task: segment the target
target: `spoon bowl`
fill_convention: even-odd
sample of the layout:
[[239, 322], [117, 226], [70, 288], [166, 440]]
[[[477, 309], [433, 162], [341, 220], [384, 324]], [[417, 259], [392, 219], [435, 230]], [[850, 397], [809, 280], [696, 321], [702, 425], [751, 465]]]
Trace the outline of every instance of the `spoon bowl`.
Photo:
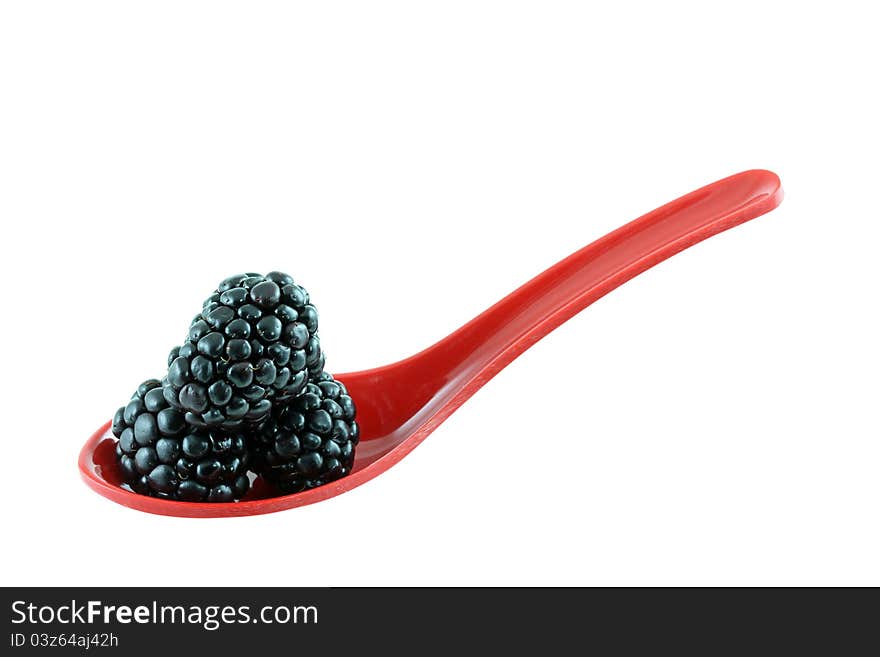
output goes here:
[[530, 346], [602, 296], [661, 261], [705, 239], [772, 210], [783, 200], [779, 178], [769, 171], [751, 170], [725, 178], [677, 199], [625, 225], [560, 261], [439, 342], [415, 355], [391, 365], [337, 376], [347, 387], [357, 406], [361, 435], [352, 472], [344, 478], [304, 492], [278, 496], [259, 477], [243, 501], [226, 503], [198, 503], [167, 500], [140, 495], [125, 487], [114, 453], [115, 442], [108, 421], [90, 437], [79, 454], [79, 469], [86, 484], [100, 494], [120, 504], [146, 512], [181, 517], [228, 517], [269, 513], [318, 502], [346, 492], [375, 477], [401, 460], [483, 385]]

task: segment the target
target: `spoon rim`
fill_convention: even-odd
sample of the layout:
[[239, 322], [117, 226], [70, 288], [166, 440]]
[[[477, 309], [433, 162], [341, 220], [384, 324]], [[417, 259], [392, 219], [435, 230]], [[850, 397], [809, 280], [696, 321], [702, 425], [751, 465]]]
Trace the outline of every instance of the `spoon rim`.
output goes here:
[[87, 486], [100, 495], [123, 506], [159, 515], [196, 518], [229, 517], [267, 514], [316, 503], [344, 493], [376, 477], [402, 458], [405, 454], [396, 454], [405, 443], [400, 444], [386, 454], [358, 470], [342, 478], [306, 491], [253, 500], [233, 502], [193, 502], [163, 499], [139, 494], [112, 483], [100, 475], [93, 457], [98, 445], [113, 435], [109, 432], [111, 421], [107, 421], [91, 435], [81, 449], [78, 458], [78, 468], [81, 476]]

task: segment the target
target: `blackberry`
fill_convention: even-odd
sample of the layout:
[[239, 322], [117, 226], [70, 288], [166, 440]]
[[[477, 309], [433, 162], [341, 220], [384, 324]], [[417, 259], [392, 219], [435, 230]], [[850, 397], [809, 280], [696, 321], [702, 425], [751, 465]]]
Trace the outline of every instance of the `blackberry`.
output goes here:
[[318, 317], [307, 292], [285, 273], [271, 272], [265, 276], [249, 273], [230, 277], [221, 282], [216, 291], [204, 302], [202, 310], [192, 321], [186, 341], [170, 353], [165, 393], [169, 404], [185, 411], [187, 422], [193, 426], [237, 429], [245, 423], [256, 425], [268, 418], [274, 401], [283, 405], [304, 390], [310, 376], [317, 377], [324, 368], [324, 357], [317, 334]]
[[270, 417], [251, 437], [256, 471], [283, 493], [294, 493], [319, 486], [349, 474], [353, 465], [355, 448], [359, 440], [359, 428], [355, 420], [356, 412], [355, 405], [344, 385], [326, 373], [322, 373], [305, 386], [305, 390], [288, 405], [274, 407]]
[[247, 471], [250, 460], [245, 435], [215, 430], [202, 430], [187, 426], [183, 412], [169, 405], [161, 381], [150, 379], [141, 384], [127, 405], [117, 410], [112, 423], [112, 431], [118, 440], [116, 447], [117, 458], [125, 480], [135, 492], [156, 497], [187, 501], [230, 502], [243, 497], [250, 487]]

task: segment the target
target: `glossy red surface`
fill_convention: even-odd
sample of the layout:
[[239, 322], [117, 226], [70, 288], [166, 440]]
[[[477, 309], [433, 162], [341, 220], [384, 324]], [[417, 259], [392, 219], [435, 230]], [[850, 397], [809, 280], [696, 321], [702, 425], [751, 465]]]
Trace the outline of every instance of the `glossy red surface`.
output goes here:
[[86, 483], [101, 495], [131, 508], [158, 514], [191, 517], [222, 517], [269, 513], [321, 501], [347, 491], [379, 475], [407, 455], [468, 398], [510, 362], [545, 335], [602, 296], [648, 268], [698, 242], [772, 210], [783, 200], [779, 178], [769, 171], [755, 170], [737, 174], [692, 192], [621, 227], [557, 263], [436, 344], [409, 358], [388, 366], [337, 376], [345, 383], [357, 404], [362, 436], [352, 474], [331, 484], [293, 495], [270, 497], [259, 479], [246, 499], [236, 503], [187, 503], [140, 496], [121, 487], [108, 422], [89, 439], [80, 453], [79, 468]]

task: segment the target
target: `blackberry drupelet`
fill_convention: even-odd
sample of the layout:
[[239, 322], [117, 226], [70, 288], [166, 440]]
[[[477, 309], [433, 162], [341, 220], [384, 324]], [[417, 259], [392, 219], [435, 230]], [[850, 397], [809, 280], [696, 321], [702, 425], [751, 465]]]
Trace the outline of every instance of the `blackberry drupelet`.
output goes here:
[[168, 404], [161, 381], [151, 379], [142, 383], [126, 406], [120, 408], [113, 417], [112, 430], [117, 439], [116, 454], [125, 480], [136, 493], [169, 499], [186, 501], [231, 502], [244, 496], [250, 486], [247, 470], [251, 460], [244, 435], [216, 430], [202, 430], [187, 426], [184, 413]]
[[184, 411], [187, 422], [195, 427], [217, 427], [235, 430], [246, 423], [256, 425], [268, 418], [274, 403], [285, 404], [304, 390], [310, 376], [316, 377], [323, 371], [324, 357], [317, 334], [318, 316], [306, 290], [296, 284], [288, 274], [272, 272], [265, 276], [249, 273], [226, 278], [204, 303], [201, 313], [193, 319], [185, 344], [171, 351], [165, 389], [166, 399], [171, 405]]
[[355, 448], [359, 440], [359, 428], [355, 420], [356, 412], [354, 403], [343, 384], [334, 380], [332, 376], [323, 372], [306, 385], [304, 391], [289, 404], [273, 408], [271, 416], [259, 429], [251, 434], [256, 471], [283, 493], [294, 493], [319, 486], [340, 478], [350, 473], [354, 460]]

